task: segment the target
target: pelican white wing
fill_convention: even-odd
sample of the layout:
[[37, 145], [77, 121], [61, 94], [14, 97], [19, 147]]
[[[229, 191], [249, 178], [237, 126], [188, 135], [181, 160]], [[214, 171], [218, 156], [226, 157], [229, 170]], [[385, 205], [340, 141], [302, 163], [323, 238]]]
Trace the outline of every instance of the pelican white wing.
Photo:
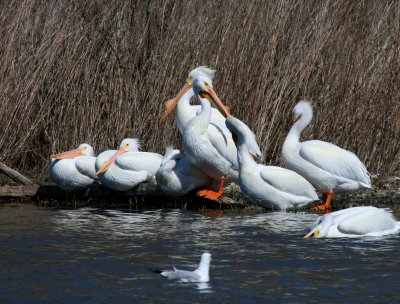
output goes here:
[[311, 227], [309, 233], [304, 237], [333, 237], [350, 237], [373, 236], [382, 236], [392, 234], [400, 231], [400, 223], [395, 220], [390, 210], [368, 206], [362, 206], [358, 207], [348, 208], [318, 217]]
[[306, 180], [301, 176], [295, 172], [290, 170], [278, 167], [270, 166], [264, 166], [264, 168], [260, 171], [260, 175], [262, 179], [273, 187], [282, 192], [285, 192], [292, 195], [302, 197], [309, 202], [317, 201], [318, 197], [313, 186]]
[[317, 140], [314, 140], [301, 143], [299, 153], [301, 157], [319, 168], [329, 172], [337, 176], [360, 182], [365, 187], [370, 187], [370, 179], [368, 171], [364, 165], [355, 154], [339, 147], [333, 144]]

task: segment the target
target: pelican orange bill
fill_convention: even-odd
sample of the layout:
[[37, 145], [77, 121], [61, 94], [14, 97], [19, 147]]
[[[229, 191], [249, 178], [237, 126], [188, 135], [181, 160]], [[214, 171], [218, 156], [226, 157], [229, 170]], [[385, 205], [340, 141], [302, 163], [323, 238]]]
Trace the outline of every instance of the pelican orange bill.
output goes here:
[[159, 124], [162, 124], [170, 113], [171, 113], [178, 103], [179, 101], [186, 92], [192, 88], [192, 85], [190, 84], [185, 84], [184, 86], [177, 95], [174, 99], [169, 100], [165, 103], [166, 107], [166, 109], [162, 116], [161, 116], [159, 120]]
[[72, 159], [77, 157], [86, 156], [87, 156], [86, 154], [82, 153], [82, 148], [79, 148], [57, 154], [51, 155], [50, 158], [57, 159]]

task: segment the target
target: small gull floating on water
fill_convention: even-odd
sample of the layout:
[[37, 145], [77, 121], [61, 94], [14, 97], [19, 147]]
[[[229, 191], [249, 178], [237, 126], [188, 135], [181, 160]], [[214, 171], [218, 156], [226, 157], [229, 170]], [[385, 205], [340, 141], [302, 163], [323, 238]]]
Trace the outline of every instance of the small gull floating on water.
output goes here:
[[211, 254], [206, 252], [201, 255], [201, 259], [199, 265], [197, 269], [193, 271], [181, 270], [173, 266], [173, 270], [157, 270], [149, 269], [152, 271], [159, 274], [164, 277], [174, 280], [178, 280], [184, 282], [190, 282], [205, 283], [209, 281], [209, 270], [211, 258]]

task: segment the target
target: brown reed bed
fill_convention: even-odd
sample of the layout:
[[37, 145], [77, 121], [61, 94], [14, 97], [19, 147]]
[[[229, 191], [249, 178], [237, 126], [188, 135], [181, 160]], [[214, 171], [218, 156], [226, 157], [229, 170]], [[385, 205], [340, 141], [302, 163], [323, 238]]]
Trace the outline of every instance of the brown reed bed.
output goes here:
[[166, 145], [180, 146], [180, 138], [172, 119], [158, 127], [158, 118], [163, 110], [163, 102], [175, 95], [182, 86], [188, 72], [197, 65], [208, 65], [217, 70], [214, 87], [223, 101], [231, 108], [232, 113], [248, 124], [255, 132], [264, 153], [261, 162], [279, 164], [281, 147], [290, 125], [292, 107], [300, 99], [312, 100], [315, 108], [315, 118], [304, 135], [304, 139], [317, 138], [330, 141], [354, 152], [365, 162], [370, 171], [382, 174], [392, 174], [400, 171], [400, 2], [396, 1], [116, 1], [103, 0], [47, 1], [23, 1], [5, 0], [0, 2], [0, 160], [32, 176], [47, 175], [49, 155], [88, 142], [98, 151], [116, 147], [124, 137], [139, 137], [144, 150], [163, 152]]

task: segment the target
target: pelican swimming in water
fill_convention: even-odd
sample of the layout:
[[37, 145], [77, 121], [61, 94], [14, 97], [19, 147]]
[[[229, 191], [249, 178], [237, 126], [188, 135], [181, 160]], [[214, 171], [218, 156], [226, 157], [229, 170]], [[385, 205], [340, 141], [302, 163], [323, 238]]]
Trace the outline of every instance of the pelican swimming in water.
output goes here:
[[318, 196], [314, 188], [305, 178], [293, 171], [279, 167], [273, 166], [267, 166], [257, 163], [251, 155], [246, 142], [255, 141], [255, 135], [245, 124], [238, 119], [232, 116], [228, 116], [226, 120], [226, 124], [230, 131], [237, 136], [238, 155], [239, 165], [239, 177], [238, 181], [241, 191], [252, 201], [266, 208], [273, 209], [284, 209], [298, 207], [303, 207], [308, 204], [319, 200]]
[[211, 259], [211, 253], [206, 252], [201, 255], [201, 259], [198, 268], [193, 271], [181, 270], [174, 267], [173, 270], [157, 270], [149, 269], [152, 271], [159, 274], [164, 277], [174, 280], [178, 280], [182, 282], [195, 282], [204, 283], [209, 281], [209, 270]]
[[188, 157], [182, 154], [179, 150], [168, 148], [163, 159], [160, 167], [155, 176], [158, 187], [164, 192], [173, 196], [181, 196], [197, 188], [206, 187], [209, 181], [209, 177], [198, 168], [192, 164]]
[[93, 148], [89, 144], [83, 143], [76, 149], [50, 156], [51, 160], [50, 173], [53, 180], [58, 186], [64, 190], [72, 192], [82, 190], [90, 186], [97, 179], [96, 175], [95, 164], [96, 159]]
[[105, 151], [98, 155], [96, 162], [96, 174], [99, 178], [100, 182], [109, 188], [120, 191], [125, 191], [129, 190], [143, 182], [155, 182], [155, 174], [159, 167], [162, 161], [162, 155], [155, 153], [138, 151], [139, 147], [138, 139], [125, 138], [121, 143], [119, 151], [111, 150]]
[[[174, 99], [168, 100], [166, 103], [166, 109], [159, 121], [160, 124], [164, 122], [168, 115], [176, 108], [176, 119], [178, 128], [181, 134], [183, 134], [184, 129], [189, 121], [200, 113], [201, 109], [201, 105], [191, 105], [190, 100], [194, 95], [193, 88], [193, 79], [203, 74], [209, 77], [209, 82], [212, 83], [214, 77], [215, 71], [204, 66], [200, 66], [190, 72], [184, 86]], [[231, 136], [225, 125], [225, 117], [215, 108], [211, 108], [211, 117], [208, 132], [222, 132], [226, 133], [226, 136]]]
[[304, 238], [324, 238], [352, 237], [373, 236], [382, 236], [392, 234], [400, 231], [400, 223], [395, 220], [390, 210], [378, 208], [370, 206], [362, 206], [358, 207], [353, 207], [337, 211], [318, 217], [310, 229], [310, 231]]
[[364, 165], [354, 153], [343, 149], [333, 144], [327, 142], [316, 140], [301, 142], [299, 140], [301, 133], [308, 125], [311, 122], [313, 114], [311, 103], [307, 101], [300, 101], [293, 110], [294, 123], [290, 130], [283, 145], [282, 154], [282, 158], [287, 168], [291, 170], [295, 171], [304, 177], [319, 191], [324, 195], [324, 204], [318, 207], [321, 210], [330, 209], [330, 202], [335, 193], [353, 192], [365, 188], [371, 188], [370, 175]]

